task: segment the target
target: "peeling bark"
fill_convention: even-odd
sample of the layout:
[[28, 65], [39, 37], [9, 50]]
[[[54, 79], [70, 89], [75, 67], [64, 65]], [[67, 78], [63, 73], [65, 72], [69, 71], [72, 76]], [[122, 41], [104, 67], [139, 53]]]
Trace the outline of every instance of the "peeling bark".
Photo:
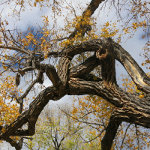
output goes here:
[[101, 64], [101, 66], [102, 78], [105, 83], [106, 84], [110, 85], [112, 84], [116, 84], [116, 78], [115, 65], [114, 50], [112, 44], [111, 46], [111, 42], [107, 44], [110, 44], [108, 45], [107, 45], [104, 47], [105, 46], [101, 47], [101, 45], [99, 49], [96, 53], [97, 58], [100, 60]]

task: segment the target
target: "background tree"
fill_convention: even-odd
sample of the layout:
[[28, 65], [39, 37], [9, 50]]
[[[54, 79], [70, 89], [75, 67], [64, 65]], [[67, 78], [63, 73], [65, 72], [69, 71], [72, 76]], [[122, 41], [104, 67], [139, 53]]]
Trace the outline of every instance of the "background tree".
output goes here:
[[57, 108], [57, 114], [54, 110], [49, 111], [49, 107], [48, 109], [46, 108], [42, 114], [41, 114], [36, 126], [36, 132], [34, 136], [33, 135], [31, 140], [30, 138], [27, 143], [29, 149], [40, 149], [61, 150], [61, 149], [65, 150], [82, 149], [82, 150], [87, 149], [100, 149], [99, 141], [92, 143], [86, 142], [83, 140], [83, 136], [89, 138], [93, 136], [94, 132], [90, 131], [88, 125], [82, 124], [78, 124], [69, 116], [66, 114], [70, 114], [70, 108], [59, 108], [55, 107], [55, 111]]
[[[53, 20], [52, 24], [47, 16], [43, 16], [43, 26], [36, 32], [31, 29], [33, 28], [28, 29], [27, 33], [20, 32], [16, 30], [9, 29], [9, 22], [6, 20], [1, 20], [1, 63], [2, 70], [1, 74], [6, 73], [11, 75], [16, 74], [16, 85], [20, 86], [21, 82], [23, 84], [22, 78], [25, 78], [28, 73], [32, 72], [32, 78], [30, 82], [28, 78], [28, 86], [23, 94], [18, 92], [20, 90], [16, 88], [15, 92], [11, 94], [11, 98], [20, 105], [19, 113], [20, 113], [16, 120], [8, 123], [4, 121], [1, 125], [0, 139], [8, 142], [17, 149], [21, 149], [22, 143], [24, 137], [34, 135], [35, 131], [35, 125], [41, 112], [50, 100], [58, 100], [65, 95], [83, 95], [87, 94], [100, 96], [114, 106], [109, 119], [105, 124], [105, 132], [101, 142], [101, 149], [111, 149], [113, 141], [117, 133], [118, 128], [124, 122], [141, 126], [149, 129], [150, 115], [149, 107], [150, 79], [127, 51], [119, 44], [123, 35], [127, 33], [135, 32], [139, 27], [144, 29], [148, 34], [149, 2], [140, 0], [136, 1], [119, 0], [109, 4], [106, 0], [91, 0], [83, 12], [78, 8], [78, 12], [82, 12], [82, 15], [77, 15], [75, 8], [66, 1], [54, 1], [52, 2], [40, 0], [29, 3], [23, 0], [21, 1], [12, 1], [12, 3], [6, 1], [4, 4], [13, 4], [14, 8], [18, 15], [28, 6], [50, 8], [53, 15], [52, 16]], [[127, 11], [122, 14], [128, 16], [125, 26], [119, 30], [115, 22], [108, 22], [104, 23], [99, 32], [96, 32], [96, 18], [91, 17], [98, 8], [108, 4], [114, 5], [120, 17], [120, 22], [125, 23], [121, 13], [124, 9], [120, 6], [129, 6]], [[123, 90], [118, 85], [116, 79], [116, 75], [115, 60], [118, 60], [126, 70], [137, 87], [139, 89], [143, 92], [141, 98], [136, 92], [130, 93]], [[27, 109], [23, 108], [27, 96], [36, 83], [43, 84], [44, 80], [46, 77], [52, 82], [52, 86], [44, 87], [31, 102], [29, 101], [28, 107], [25, 105]], [[58, 28], [58, 16], [63, 15], [62, 10], [64, 8], [75, 15], [72, 18], [68, 16], [64, 19], [66, 24], [62, 27]], [[19, 142], [15, 142], [10, 136], [17, 136], [22, 137]], [[7, 97], [2, 97], [6, 99], [5, 104], [9, 105]], [[94, 68], [98, 68], [99, 74], [95, 72]], [[132, 38], [132, 33], [128, 35]], [[147, 43], [147, 51], [149, 52]]]

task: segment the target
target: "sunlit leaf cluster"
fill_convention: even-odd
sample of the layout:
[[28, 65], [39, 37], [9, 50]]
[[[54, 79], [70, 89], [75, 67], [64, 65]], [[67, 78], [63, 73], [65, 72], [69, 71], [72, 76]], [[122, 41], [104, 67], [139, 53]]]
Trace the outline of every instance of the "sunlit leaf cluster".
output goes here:
[[3, 126], [7, 124], [8, 125], [14, 121], [18, 116], [19, 114], [18, 109], [19, 111], [19, 107], [14, 100], [16, 100], [16, 95], [17, 97], [18, 92], [14, 83], [14, 78], [10, 76], [6, 76], [8, 77], [1, 79], [0, 88], [1, 93], [0, 96], [0, 115], [1, 113], [0, 118], [0, 126]]

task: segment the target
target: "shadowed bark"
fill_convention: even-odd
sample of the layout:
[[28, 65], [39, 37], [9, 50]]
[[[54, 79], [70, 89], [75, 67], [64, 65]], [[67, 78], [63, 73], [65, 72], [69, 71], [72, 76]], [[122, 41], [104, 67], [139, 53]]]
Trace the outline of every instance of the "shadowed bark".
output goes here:
[[117, 131], [119, 127], [120, 123], [121, 124], [120, 120], [118, 120], [112, 117], [114, 116], [112, 115], [109, 121], [107, 128], [106, 127], [106, 132], [101, 142], [101, 150], [110, 150], [112, 146], [113, 142], [114, 139], [117, 133]]

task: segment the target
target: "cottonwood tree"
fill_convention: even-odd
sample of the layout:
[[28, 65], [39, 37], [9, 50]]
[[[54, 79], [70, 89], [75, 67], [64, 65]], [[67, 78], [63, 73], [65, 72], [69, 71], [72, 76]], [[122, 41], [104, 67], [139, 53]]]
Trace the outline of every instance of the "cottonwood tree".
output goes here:
[[[150, 112], [149, 108], [150, 94], [150, 79], [132, 57], [119, 43], [122, 35], [117, 32], [119, 32], [115, 23], [106, 22], [102, 28], [99, 35], [95, 34], [95, 22], [92, 16], [96, 10], [100, 7], [107, 5], [106, 0], [91, 0], [83, 12], [81, 16], [77, 15], [74, 7], [66, 2], [67, 6], [62, 1], [55, 1], [47, 3], [47, 1], [37, 0], [33, 3], [29, 3], [29, 5], [44, 7], [49, 7], [54, 15], [53, 16], [54, 21], [51, 29], [49, 29], [49, 22], [48, 17], [43, 16], [44, 25], [38, 32], [34, 33], [29, 29], [26, 35], [18, 31], [8, 29], [8, 24], [7, 20], [1, 20], [1, 55], [2, 73], [16, 73], [16, 85], [19, 86], [22, 82], [21, 78], [32, 71], [34, 74], [34, 79], [29, 85], [23, 94], [19, 93], [18, 89], [12, 91], [16, 91], [10, 94], [13, 100], [19, 104], [19, 115], [15, 121], [9, 122], [4, 121], [1, 125], [0, 139], [8, 142], [18, 150], [22, 148], [23, 138], [34, 135], [35, 133], [35, 125], [41, 112], [51, 99], [52, 100], [56, 101], [67, 95], [83, 95], [87, 94], [100, 96], [114, 106], [101, 143], [101, 149], [106, 150], [112, 149], [111, 148], [118, 129], [122, 122], [126, 122], [148, 128], [150, 128]], [[135, 30], [139, 27], [144, 27], [147, 33], [147, 24], [146, 20], [139, 20], [139, 16], [144, 18], [148, 18], [149, 11], [148, 7], [149, 3], [146, 1], [123, 1], [119, 0], [112, 3], [118, 11], [118, 15], [121, 15], [121, 6], [126, 3], [130, 3], [130, 13], [136, 22], [129, 23], [128, 19], [128, 26], [123, 28], [124, 34]], [[115, 60], [119, 61], [126, 70], [137, 87], [139, 89], [143, 92], [142, 98], [136, 93], [130, 93], [125, 91], [118, 86], [116, 79], [116, 71]], [[41, 92], [39, 92], [30, 104], [27, 110], [23, 108], [23, 104], [27, 96], [35, 85], [37, 83], [43, 84], [45, 76], [52, 82], [52, 86], [45, 87]], [[62, 9], [65, 5], [66, 9], [73, 13], [75, 17], [71, 23], [67, 17], [65, 20], [67, 25], [62, 29], [58, 30], [56, 25], [57, 17], [62, 15]], [[19, 7], [18, 16], [25, 7], [25, 1], [15, 1], [15, 6]], [[98, 76], [92, 72], [96, 68], [98, 68], [100, 73]], [[20, 142], [16, 141], [11, 137], [17, 137], [15, 136], [21, 137]], [[82, 62], [76, 64], [77, 56], [79, 59], [82, 55]], [[52, 61], [44, 63], [49, 57]], [[56, 58], [56, 64], [51, 63]], [[119, 34], [118, 38], [114, 38], [118, 34]], [[4, 104], [8, 104], [7, 99]]]

